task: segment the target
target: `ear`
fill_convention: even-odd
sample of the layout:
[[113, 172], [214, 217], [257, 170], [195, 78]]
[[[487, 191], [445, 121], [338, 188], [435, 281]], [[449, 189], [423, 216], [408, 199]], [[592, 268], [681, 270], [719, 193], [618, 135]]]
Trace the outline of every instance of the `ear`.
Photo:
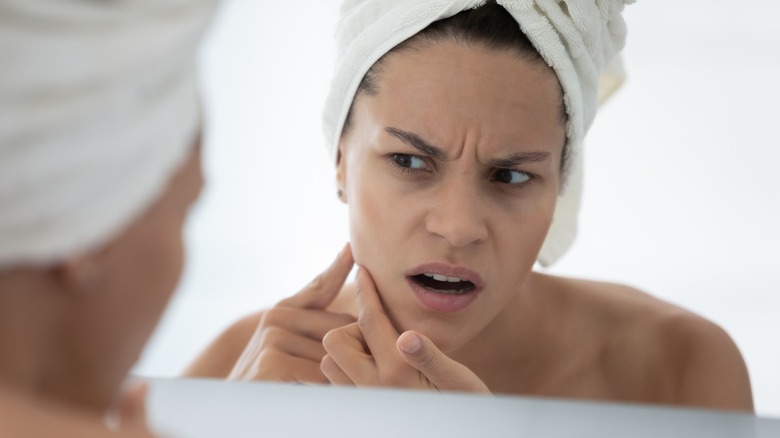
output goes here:
[[346, 160], [343, 153], [345, 141], [343, 137], [339, 142], [337, 154], [336, 184], [337, 186], [337, 195], [341, 202], [347, 204], [346, 189]]
[[96, 256], [92, 254], [87, 253], [73, 256], [55, 265], [52, 269], [53, 277], [57, 283], [61, 285], [62, 289], [67, 291], [74, 296], [85, 296], [90, 295], [97, 287], [99, 271], [99, 264]]

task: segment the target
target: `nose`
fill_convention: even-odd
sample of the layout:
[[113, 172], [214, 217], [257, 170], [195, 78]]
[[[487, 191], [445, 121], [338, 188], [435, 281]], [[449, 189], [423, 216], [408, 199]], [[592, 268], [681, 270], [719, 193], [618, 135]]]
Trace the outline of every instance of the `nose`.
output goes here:
[[445, 239], [451, 245], [455, 247], [462, 247], [483, 242], [488, 238], [488, 228], [485, 220], [486, 212], [478, 189], [470, 186], [467, 181], [452, 181], [439, 187], [430, 205], [426, 221], [427, 232]]

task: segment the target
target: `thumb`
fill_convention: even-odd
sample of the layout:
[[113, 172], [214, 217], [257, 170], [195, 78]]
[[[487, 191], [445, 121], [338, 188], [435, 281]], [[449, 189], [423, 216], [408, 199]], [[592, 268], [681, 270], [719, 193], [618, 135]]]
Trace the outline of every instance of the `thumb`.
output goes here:
[[320, 274], [308, 285], [296, 294], [285, 299], [278, 303], [281, 306], [314, 309], [324, 309], [329, 306], [339, 293], [354, 264], [351, 248], [348, 243], [328, 268]]
[[439, 390], [464, 391], [468, 392], [491, 393], [486, 385], [467, 367], [451, 359], [438, 349], [430, 339], [419, 333], [411, 330], [403, 333], [398, 339], [396, 345], [399, 352], [406, 362], [426, 376], [429, 381]]

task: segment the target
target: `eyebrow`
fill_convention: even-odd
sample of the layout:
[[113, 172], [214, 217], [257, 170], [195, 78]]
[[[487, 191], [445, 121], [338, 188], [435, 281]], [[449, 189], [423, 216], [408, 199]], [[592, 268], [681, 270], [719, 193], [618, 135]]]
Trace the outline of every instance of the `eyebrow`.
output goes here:
[[[418, 135], [395, 128], [391, 127], [385, 127], [386, 132], [418, 150], [423, 154], [439, 160], [446, 160], [446, 153], [441, 149], [432, 145]], [[545, 161], [551, 157], [550, 152], [527, 152], [523, 153], [514, 153], [502, 158], [494, 159], [489, 161], [489, 166], [500, 168], [512, 168], [524, 164]]]
[[545, 161], [550, 158], [551, 154], [548, 152], [529, 152], [527, 153], [515, 153], [503, 158], [491, 160], [488, 162], [492, 167], [501, 168], [511, 168], [525, 164]]
[[415, 134], [391, 127], [385, 127], [386, 132], [418, 150], [425, 155], [441, 160], [446, 159], [446, 155], [442, 149], [432, 145], [417, 135]]

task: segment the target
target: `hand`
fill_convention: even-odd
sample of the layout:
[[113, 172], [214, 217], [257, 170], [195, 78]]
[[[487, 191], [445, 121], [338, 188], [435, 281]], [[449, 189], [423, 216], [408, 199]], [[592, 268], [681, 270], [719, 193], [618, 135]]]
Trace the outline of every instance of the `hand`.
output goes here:
[[321, 341], [328, 331], [354, 322], [355, 318], [350, 315], [333, 313], [326, 309], [339, 293], [354, 263], [349, 245], [347, 245], [328, 269], [315, 278], [310, 284], [296, 294], [280, 302], [275, 306], [265, 311], [256, 330], [227, 379], [283, 381], [305, 383], [329, 383], [320, 370], [320, 362], [326, 353]]
[[322, 359], [321, 370], [332, 384], [366, 386], [383, 386], [490, 393], [487, 386], [468, 368], [446, 356], [424, 335], [410, 330], [399, 336], [385, 312], [370, 274], [360, 266], [357, 278], [357, 299], [360, 311], [358, 321], [327, 333], [323, 341], [327, 355]]

